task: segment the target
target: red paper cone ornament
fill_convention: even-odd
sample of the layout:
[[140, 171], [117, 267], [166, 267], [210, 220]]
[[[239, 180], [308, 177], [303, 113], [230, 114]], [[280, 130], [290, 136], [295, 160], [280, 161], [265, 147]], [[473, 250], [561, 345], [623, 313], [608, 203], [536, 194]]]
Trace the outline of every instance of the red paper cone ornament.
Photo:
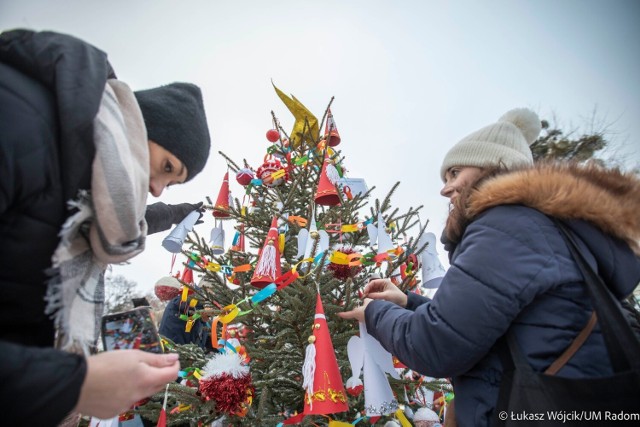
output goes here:
[[189, 285], [194, 283], [193, 275], [193, 271], [190, 268], [186, 267], [183, 271], [181, 279], [184, 283], [189, 284]]
[[228, 212], [229, 208], [229, 175], [227, 170], [224, 176], [223, 180], [212, 215], [217, 218], [227, 218], [230, 216]]
[[329, 178], [336, 179], [335, 175], [337, 171], [326, 154], [323, 164], [318, 185], [316, 191], [315, 197], [314, 199], [317, 204], [327, 206], [333, 206], [340, 205], [340, 198], [334, 182]]
[[325, 138], [329, 146], [336, 146], [341, 143], [341, 139], [330, 109], [328, 111], [326, 124], [325, 127]]
[[278, 238], [277, 217], [273, 217], [271, 226], [264, 244], [259, 254], [258, 261], [251, 280], [251, 285], [261, 289], [273, 282], [281, 275], [281, 269], [280, 254], [278, 242]]
[[320, 415], [348, 411], [347, 397], [340, 373], [328, 326], [319, 292], [317, 297], [315, 317], [312, 328], [313, 334], [309, 338], [303, 370], [305, 394], [304, 401], [304, 413]]

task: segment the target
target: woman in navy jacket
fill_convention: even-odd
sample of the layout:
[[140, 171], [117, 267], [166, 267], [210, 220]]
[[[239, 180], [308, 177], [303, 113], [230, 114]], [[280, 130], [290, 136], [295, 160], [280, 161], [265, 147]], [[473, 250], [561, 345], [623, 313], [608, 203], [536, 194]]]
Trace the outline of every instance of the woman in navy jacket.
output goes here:
[[[459, 142], [446, 154], [441, 171], [444, 187], [440, 193], [450, 199], [452, 207], [444, 233], [450, 253], [450, 266], [433, 300], [412, 293], [404, 294], [387, 279], [377, 279], [366, 285], [364, 305], [340, 316], [365, 321], [368, 332], [408, 367], [424, 375], [452, 378], [456, 397], [455, 416], [459, 426], [489, 426], [497, 400], [503, 371], [495, 342], [511, 328], [529, 363], [537, 371], [543, 371], [565, 350], [587, 323], [593, 309], [581, 274], [551, 217], [563, 219], [580, 239], [583, 250], [616, 297], [623, 300], [640, 282], [639, 238], [640, 181], [635, 177], [595, 166], [557, 165], [534, 165], [529, 147], [539, 134], [541, 124], [534, 112], [518, 108], [507, 113], [498, 122], [476, 131]], [[611, 375], [612, 370], [600, 330], [597, 325], [588, 339], [557, 375], [576, 378]]]

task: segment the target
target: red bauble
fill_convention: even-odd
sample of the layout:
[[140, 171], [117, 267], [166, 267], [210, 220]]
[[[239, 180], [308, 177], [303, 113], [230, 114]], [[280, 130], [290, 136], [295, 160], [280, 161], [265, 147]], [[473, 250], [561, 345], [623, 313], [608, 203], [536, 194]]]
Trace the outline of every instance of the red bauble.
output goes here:
[[275, 129], [271, 129], [266, 132], [266, 136], [269, 141], [274, 143], [279, 140], [280, 136], [279, 131]]
[[248, 168], [244, 168], [239, 170], [238, 170], [236, 174], [236, 179], [238, 183], [244, 186], [248, 185], [255, 176], [254, 172], [250, 169]]
[[[328, 263], [327, 269], [331, 271], [336, 279], [344, 281], [349, 278], [352, 278], [362, 271], [363, 267], [362, 265], [358, 266], [351, 266], [342, 264]], [[338, 251], [348, 255], [356, 252], [352, 248], [344, 246], [335, 249]]]

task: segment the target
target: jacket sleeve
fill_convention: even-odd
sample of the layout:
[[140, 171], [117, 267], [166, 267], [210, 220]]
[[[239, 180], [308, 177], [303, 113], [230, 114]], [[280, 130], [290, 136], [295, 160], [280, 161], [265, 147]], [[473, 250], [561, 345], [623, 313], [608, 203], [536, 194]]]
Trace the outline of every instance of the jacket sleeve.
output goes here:
[[56, 426], [76, 406], [86, 371], [86, 360], [81, 356], [48, 348], [28, 347], [0, 340], [0, 353], [2, 361], [0, 365], [0, 400], [3, 404], [2, 419], [4, 425]]
[[541, 231], [542, 221], [536, 222], [526, 215], [516, 215], [508, 209], [494, 208], [481, 216], [468, 227], [459, 246], [458, 251], [433, 300], [425, 302], [411, 311], [385, 301], [371, 301], [365, 311], [367, 330], [390, 352], [409, 367], [423, 374], [435, 377], [451, 377], [466, 372], [487, 354], [498, 338], [503, 335], [520, 311], [557, 279], [559, 270], [554, 260], [554, 254]]

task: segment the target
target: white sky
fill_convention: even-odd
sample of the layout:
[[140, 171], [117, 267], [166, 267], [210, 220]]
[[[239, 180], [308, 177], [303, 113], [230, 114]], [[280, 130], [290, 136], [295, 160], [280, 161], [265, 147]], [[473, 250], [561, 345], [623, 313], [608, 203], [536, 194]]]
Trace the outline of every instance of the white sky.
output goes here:
[[[377, 196], [383, 197], [395, 181], [403, 182], [392, 200], [398, 207], [425, 205], [422, 217], [431, 221], [428, 230], [440, 235], [447, 211], [445, 198], [440, 197], [439, 165], [447, 149], [465, 135], [497, 120], [500, 115], [514, 107], [530, 107], [548, 120], [556, 114], [563, 129], [586, 125], [595, 108], [599, 120], [610, 124], [618, 152], [631, 166], [640, 164], [640, 2], [587, 0], [383, 1], [371, 0], [277, 1], [57, 0], [0, 0], [0, 31], [14, 28], [47, 29], [76, 35], [107, 52], [119, 78], [136, 90], [176, 81], [196, 82], [203, 90], [213, 143], [208, 165], [195, 180], [164, 193], [159, 200], [172, 203], [201, 201], [208, 195], [215, 201], [226, 166], [218, 151], [224, 151], [239, 164], [245, 157], [254, 168], [260, 166], [268, 144], [264, 135], [271, 126], [272, 109], [288, 131], [294, 121], [271, 87], [271, 79], [286, 93], [293, 94], [320, 118], [331, 96], [336, 96], [332, 109], [342, 140], [341, 146], [350, 177], [361, 177], [378, 188]], [[144, 290], [151, 290], [158, 279], [169, 273], [171, 256], [159, 245], [166, 232], [148, 238], [146, 251], [125, 267], [115, 267], [114, 272], [137, 282]], [[214, 221], [208, 220], [196, 230], [207, 237]], [[242, 194], [241, 188], [232, 178], [230, 187], [236, 197]], [[232, 236], [229, 223], [227, 227], [227, 247]]]

